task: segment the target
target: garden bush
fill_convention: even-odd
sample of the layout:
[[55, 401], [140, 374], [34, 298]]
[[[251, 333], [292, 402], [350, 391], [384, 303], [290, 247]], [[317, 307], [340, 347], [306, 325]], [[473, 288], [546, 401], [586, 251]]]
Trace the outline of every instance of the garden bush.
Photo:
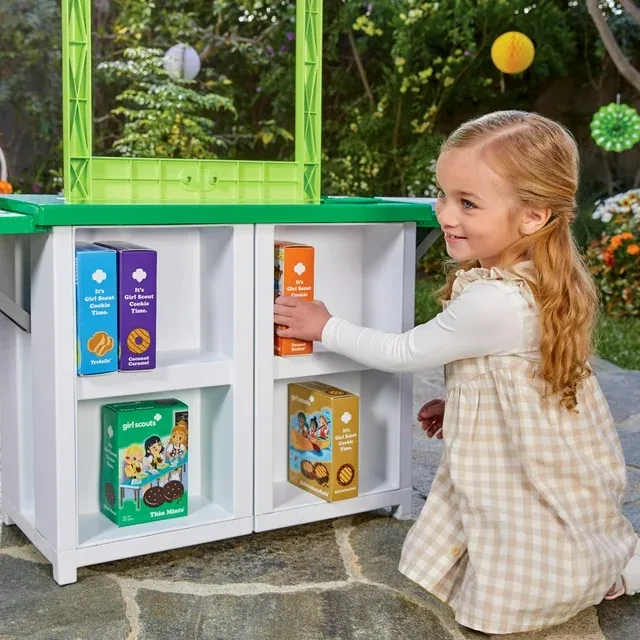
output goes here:
[[597, 203], [592, 217], [603, 224], [602, 234], [590, 243], [586, 253], [592, 273], [600, 289], [606, 314], [615, 317], [640, 317], [640, 190], [634, 189], [614, 196]]

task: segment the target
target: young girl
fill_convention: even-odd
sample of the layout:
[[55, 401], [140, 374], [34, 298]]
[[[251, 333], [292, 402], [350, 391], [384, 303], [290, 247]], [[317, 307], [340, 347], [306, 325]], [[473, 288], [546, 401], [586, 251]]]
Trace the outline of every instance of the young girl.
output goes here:
[[416, 372], [445, 364], [446, 400], [435, 400], [422, 407], [418, 419], [428, 434], [444, 438], [444, 453], [424, 509], [405, 540], [399, 570], [452, 607], [460, 624], [490, 634], [520, 633], [558, 624], [603, 599], [640, 591], [640, 554], [632, 526], [620, 512], [626, 485], [626, 470], [622, 450], [608, 406], [588, 363], [597, 305], [597, 292], [573, 242], [569, 226], [575, 214], [579, 155], [573, 137], [560, 125], [535, 114], [505, 110], [464, 123], [445, 143], [437, 163], [438, 196], [436, 210], [449, 255], [459, 266], [449, 276], [442, 293], [444, 309], [436, 318], [399, 336], [365, 328], [331, 315], [321, 303], [280, 296], [275, 305], [274, 322], [288, 328], [277, 330], [281, 336], [322, 341], [326, 347], [373, 368], [395, 372]]

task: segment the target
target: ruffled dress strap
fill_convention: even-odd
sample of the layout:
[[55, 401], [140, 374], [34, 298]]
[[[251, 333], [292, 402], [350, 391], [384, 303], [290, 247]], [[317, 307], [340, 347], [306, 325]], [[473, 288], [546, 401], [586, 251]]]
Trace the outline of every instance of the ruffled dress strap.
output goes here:
[[497, 267], [485, 268], [481, 267], [477, 267], [467, 270], [459, 270], [453, 283], [451, 298], [450, 302], [460, 295], [467, 286], [474, 282], [484, 280], [482, 281], [494, 280], [518, 287], [522, 295], [533, 308], [537, 305], [529, 283], [535, 281], [535, 270], [532, 262], [529, 261], [520, 263], [507, 270]]

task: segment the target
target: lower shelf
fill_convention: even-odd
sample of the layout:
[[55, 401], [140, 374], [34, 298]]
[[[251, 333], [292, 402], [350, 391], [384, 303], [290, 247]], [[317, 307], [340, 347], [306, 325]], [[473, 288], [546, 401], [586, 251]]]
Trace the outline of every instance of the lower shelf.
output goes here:
[[189, 514], [183, 517], [136, 525], [118, 527], [100, 512], [80, 515], [78, 533], [78, 548], [81, 548], [127, 540], [168, 532], [175, 531], [232, 520], [234, 516], [202, 495], [189, 495]]
[[291, 485], [287, 482], [279, 482], [274, 485], [274, 512], [256, 515], [254, 528], [257, 532], [292, 526], [351, 515], [393, 506], [401, 506], [405, 512], [410, 512], [412, 493], [411, 488], [395, 489], [388, 483], [381, 483], [369, 492], [361, 492], [358, 497], [334, 503], [329, 503]]
[[[274, 482], [274, 511], [307, 506], [328, 504], [326, 501], [284, 480], [280, 481]], [[359, 494], [356, 498], [352, 498], [345, 502], [356, 500], [360, 497], [393, 491], [399, 488], [388, 480], [371, 475], [367, 476], [361, 476], [359, 482]], [[339, 503], [331, 503], [335, 505]]]

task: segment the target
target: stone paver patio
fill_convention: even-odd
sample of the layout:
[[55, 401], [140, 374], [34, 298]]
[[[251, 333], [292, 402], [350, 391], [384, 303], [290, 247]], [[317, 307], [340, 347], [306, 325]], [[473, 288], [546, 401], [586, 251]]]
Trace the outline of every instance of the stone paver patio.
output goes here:
[[[0, 528], [0, 640], [188, 640], [204, 639], [349, 640], [459, 640], [488, 637], [456, 625], [450, 609], [405, 578], [397, 570], [400, 549], [411, 522], [400, 522], [380, 512], [314, 524], [80, 569], [78, 583], [60, 588], [52, 579], [50, 566], [15, 527]], [[618, 425], [629, 469], [629, 488], [624, 510], [640, 533], [640, 372], [625, 372], [599, 362], [599, 376]], [[590, 608], [562, 626], [542, 632], [507, 636], [515, 640], [640, 640], [640, 595]], [[422, 507], [440, 456], [442, 443], [428, 440], [414, 425], [414, 518]], [[428, 373], [415, 377], [415, 408], [428, 399], [443, 394], [440, 373]]]

